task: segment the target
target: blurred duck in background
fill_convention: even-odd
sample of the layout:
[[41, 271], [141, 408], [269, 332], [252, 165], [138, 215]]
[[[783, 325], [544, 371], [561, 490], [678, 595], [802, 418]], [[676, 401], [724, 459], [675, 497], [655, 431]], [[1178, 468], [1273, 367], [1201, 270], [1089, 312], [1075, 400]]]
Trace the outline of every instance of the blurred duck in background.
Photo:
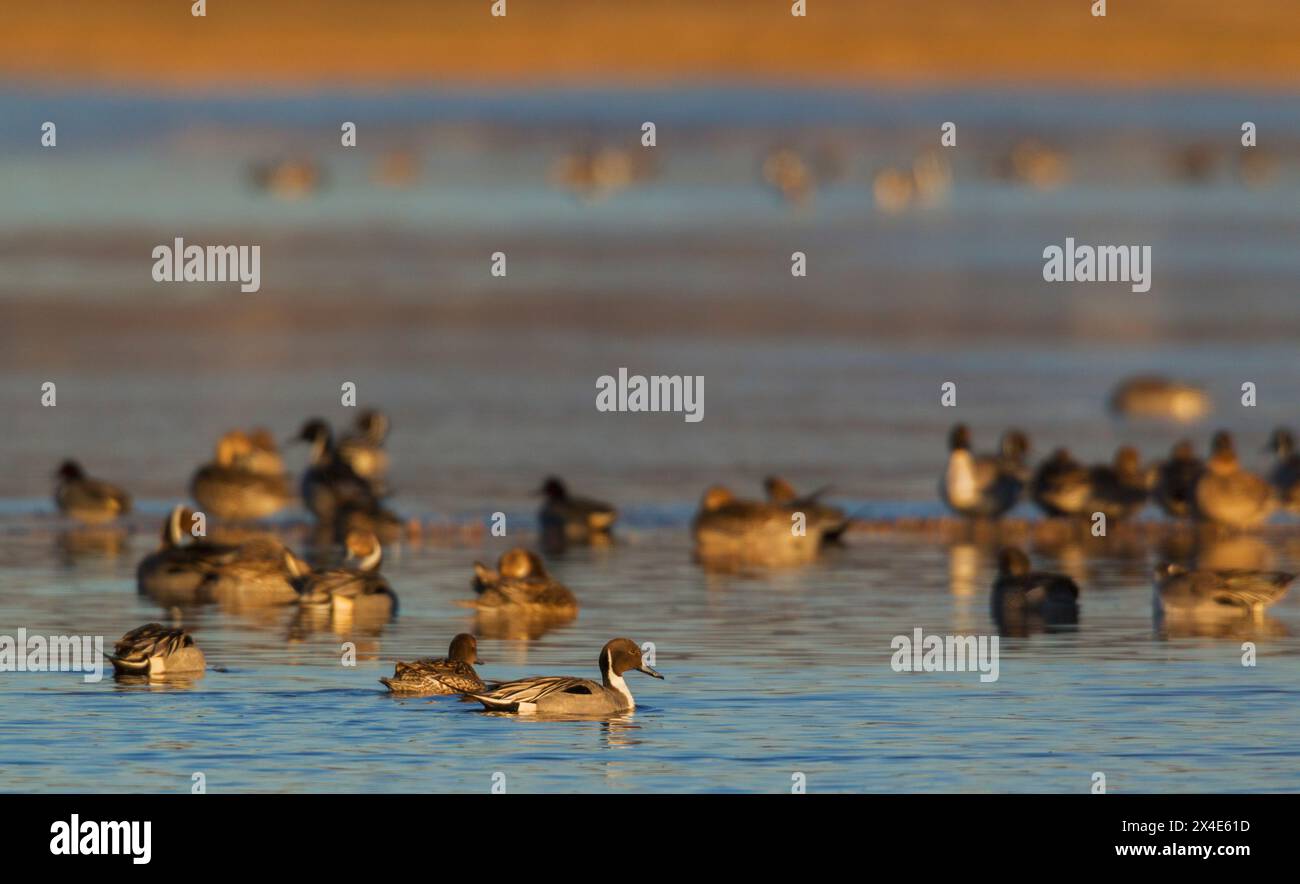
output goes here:
[[1064, 185], [1070, 178], [1070, 163], [1067, 154], [1062, 150], [1051, 146], [1036, 138], [1026, 138], [1017, 142], [999, 162], [997, 169], [999, 177], [1043, 191], [1054, 190]]
[[305, 506], [324, 524], [333, 524], [336, 516], [347, 506], [367, 512], [379, 510], [379, 498], [373, 486], [355, 471], [351, 465], [341, 457], [334, 444], [332, 431], [324, 420], [313, 418], [304, 423], [295, 440], [310, 443], [309, 465], [302, 478], [301, 490]]
[[510, 549], [499, 558], [497, 570], [493, 570], [478, 562], [474, 563], [475, 577], [472, 584], [478, 598], [470, 604], [481, 609], [514, 609], [552, 614], [576, 615], [578, 608], [577, 599], [565, 585], [549, 574], [539, 556], [521, 547]]
[[1195, 486], [1195, 510], [1199, 518], [1224, 526], [1235, 528], [1250, 528], [1265, 522], [1276, 507], [1276, 496], [1273, 488], [1260, 477], [1243, 469], [1239, 463], [1231, 434], [1222, 430], [1215, 434], [1206, 468]]
[[971, 452], [971, 434], [966, 424], [956, 424], [949, 433], [949, 456], [940, 484], [940, 498], [957, 514], [969, 517], [999, 517], [1015, 505], [1024, 487], [1023, 458], [1029, 444], [1022, 433], [1011, 431], [1004, 435], [1003, 444], [998, 454], [977, 456]]
[[1089, 473], [1089, 501], [1085, 508], [1088, 513], [1102, 512], [1109, 521], [1126, 519], [1141, 510], [1145, 505], [1155, 478], [1153, 471], [1141, 468], [1138, 451], [1131, 446], [1122, 446], [1117, 450], [1112, 464], [1093, 466]]
[[849, 525], [849, 520], [841, 508], [821, 503], [819, 499], [829, 488], [821, 488], [801, 497], [786, 480], [777, 476], [768, 476], [763, 483], [768, 502], [774, 504], [805, 512], [810, 520], [824, 526], [822, 530], [822, 541], [827, 544], [839, 542]]
[[381, 411], [369, 409], [359, 413], [354, 422], [353, 429], [342, 438], [338, 446], [338, 456], [359, 476], [368, 481], [378, 490], [382, 488], [389, 469], [389, 457], [383, 446], [391, 429], [388, 417]]
[[205, 513], [220, 519], [238, 522], [260, 519], [274, 514], [290, 503], [293, 497], [290, 479], [283, 469], [273, 442], [267, 448], [265, 439], [257, 431], [257, 443], [241, 431], [235, 430], [223, 435], [217, 445], [214, 461], [203, 466], [192, 477], [190, 486], [191, 496]]
[[608, 542], [613, 524], [617, 518], [617, 511], [612, 505], [597, 500], [571, 495], [563, 481], [551, 475], [536, 492], [544, 497], [538, 516], [544, 544], [549, 549], [562, 550], [567, 543], [601, 543]]
[[1244, 570], [1189, 570], [1181, 565], [1162, 563], [1155, 570], [1154, 608], [1157, 619], [1166, 617], [1219, 618], [1232, 619], [1249, 618], [1262, 621], [1265, 608], [1281, 599], [1296, 576], [1287, 572]]
[[279, 199], [290, 200], [303, 199], [316, 193], [324, 185], [325, 177], [319, 165], [308, 157], [286, 157], [253, 164], [249, 171], [249, 179], [256, 190]]
[[1207, 393], [1195, 385], [1153, 375], [1131, 377], [1120, 382], [1112, 392], [1109, 403], [1112, 413], [1124, 417], [1189, 422], [1197, 421], [1210, 413], [1212, 404]]
[[1154, 499], [1165, 513], [1176, 518], [1188, 518], [1194, 514], [1196, 485], [1204, 470], [1204, 463], [1196, 456], [1191, 440], [1180, 440], [1171, 450], [1169, 458], [1158, 465], [1154, 490]]
[[1054, 450], [1052, 455], [1039, 466], [1031, 482], [1031, 494], [1036, 504], [1049, 516], [1076, 516], [1085, 512], [1092, 497], [1091, 472], [1075, 459], [1065, 447]]
[[131, 496], [115, 485], [89, 477], [77, 461], [69, 459], [61, 464], [56, 474], [57, 481], [54, 498], [60, 512], [84, 524], [92, 525], [108, 523], [131, 511]]
[[998, 575], [993, 585], [991, 599], [991, 614], [1000, 631], [1012, 635], [1025, 635], [1037, 626], [1050, 628], [1078, 624], [1078, 585], [1067, 575], [1044, 572], [1033, 572], [1028, 558], [1020, 548], [1008, 547], [1000, 551], [998, 561]]
[[549, 177], [555, 186], [567, 190], [586, 203], [598, 202], [625, 190], [633, 185], [653, 178], [656, 171], [651, 151], [618, 145], [602, 145], [588, 144], [566, 153], [555, 162]]
[[1269, 475], [1269, 481], [1275, 490], [1282, 505], [1290, 510], [1300, 509], [1300, 453], [1296, 453], [1293, 432], [1287, 428], [1277, 427], [1271, 436], [1266, 449], [1276, 457], [1275, 464]]
[[708, 568], [731, 569], [750, 566], [775, 567], [805, 564], [816, 559], [826, 531], [834, 529], [835, 524], [824, 521], [816, 512], [803, 512], [789, 505], [739, 499], [723, 486], [714, 486], [706, 490], [692, 524], [696, 559]]
[[389, 620], [397, 613], [398, 605], [397, 597], [379, 570], [382, 560], [382, 547], [377, 537], [367, 532], [353, 532], [345, 541], [346, 557], [341, 566], [319, 570], [304, 569], [302, 562], [289, 554], [284, 557], [285, 566], [291, 573], [298, 596], [299, 605], [305, 615], [313, 618], [329, 617], [336, 626], [349, 626], [357, 621], [376, 624]]

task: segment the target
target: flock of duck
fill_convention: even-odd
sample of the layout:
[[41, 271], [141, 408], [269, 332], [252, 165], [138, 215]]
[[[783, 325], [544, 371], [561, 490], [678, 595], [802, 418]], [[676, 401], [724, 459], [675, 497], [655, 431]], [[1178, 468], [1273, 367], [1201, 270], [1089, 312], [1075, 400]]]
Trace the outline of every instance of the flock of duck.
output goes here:
[[[270, 432], [233, 430], [218, 440], [214, 460], [196, 470], [189, 488], [199, 511], [178, 503], [161, 526], [160, 546], [137, 565], [137, 589], [165, 606], [212, 602], [242, 607], [293, 605], [302, 623], [346, 628], [386, 622], [398, 614], [398, 598], [381, 572], [383, 545], [400, 537], [405, 522], [386, 507], [389, 421], [381, 412], [365, 410], [338, 440], [325, 420], [309, 419], [293, 439], [310, 445], [309, 461], [296, 490]], [[1007, 430], [994, 454], [975, 454], [966, 425], [953, 426], [939, 488], [941, 500], [958, 516], [980, 524], [1000, 518], [1026, 497], [1051, 518], [1092, 524], [1128, 520], [1152, 500], [1169, 515], [1237, 531], [1256, 527], [1278, 508], [1300, 509], [1300, 460], [1291, 431], [1279, 428], [1269, 441], [1278, 461], [1266, 479], [1240, 465], [1230, 433], [1217, 432], [1204, 462], [1184, 440], [1160, 463], [1143, 466], [1135, 448], [1121, 447], [1110, 464], [1083, 465], [1060, 447], [1034, 469], [1028, 464], [1029, 439], [1021, 430]], [[721, 485], [707, 488], [691, 524], [696, 559], [711, 568], [760, 568], [811, 563], [826, 547], [840, 543], [852, 520], [843, 510], [821, 500], [826, 488], [801, 496], [788, 482], [773, 475], [764, 482], [764, 499], [743, 499]], [[394, 694], [464, 694], [490, 710], [519, 713], [608, 713], [634, 708], [623, 674], [635, 670], [661, 679], [632, 640], [617, 637], [604, 645], [598, 658], [601, 680], [547, 676], [491, 684], [477, 676], [478, 638], [466, 632], [453, 638], [447, 656], [397, 663], [392, 677], [380, 680]], [[539, 553], [519, 546], [502, 553], [494, 569], [475, 561], [471, 583], [479, 634], [502, 634], [495, 620], [524, 624], [528, 637], [576, 618], [580, 604], [571, 590], [549, 573]], [[1253, 618], [1284, 595], [1294, 575], [1265, 569], [1197, 570], [1162, 561], [1155, 572], [1157, 614]], [[1005, 631], [1040, 622], [1050, 628], [1077, 624], [1079, 586], [1067, 575], [1033, 571], [1025, 552], [1008, 546], [1001, 551], [991, 596], [992, 616]], [[540, 486], [539, 537], [545, 550], [608, 543], [618, 512], [609, 504], [573, 495], [562, 480], [551, 476]], [[160, 676], [200, 672], [207, 664], [187, 631], [152, 623], [130, 631], [116, 645], [110, 659], [120, 676]], [[57, 472], [56, 503], [63, 513], [82, 523], [103, 524], [130, 512], [131, 496], [112, 484], [87, 476], [77, 463], [67, 460]], [[251, 525], [289, 505], [299, 496], [316, 521], [313, 547], [342, 551], [342, 560], [315, 567], [272, 533]], [[210, 539], [205, 528], [209, 516], [225, 525], [229, 539]]]

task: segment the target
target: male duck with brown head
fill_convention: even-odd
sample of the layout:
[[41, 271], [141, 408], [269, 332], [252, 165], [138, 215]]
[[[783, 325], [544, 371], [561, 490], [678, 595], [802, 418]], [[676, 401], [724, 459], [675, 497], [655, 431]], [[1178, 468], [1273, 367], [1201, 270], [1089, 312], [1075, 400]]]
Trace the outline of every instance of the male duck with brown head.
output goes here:
[[805, 495], [799, 495], [790, 483], [778, 476], [767, 476], [763, 483], [768, 503], [774, 504], [805, 512], [809, 520], [823, 526], [821, 537], [824, 544], [837, 543], [849, 526], [849, 519], [841, 508], [819, 502], [819, 498], [828, 491], [828, 487], [821, 488]]
[[131, 496], [115, 485], [87, 476], [79, 463], [73, 460], [64, 460], [56, 474], [57, 483], [54, 497], [56, 504], [61, 512], [84, 524], [105, 524], [131, 511]]
[[338, 456], [351, 467], [357, 475], [369, 481], [378, 488], [384, 481], [389, 469], [389, 456], [383, 447], [390, 429], [389, 417], [377, 410], [369, 409], [358, 414], [353, 424], [353, 429], [340, 440], [338, 447]]
[[1076, 624], [1078, 620], [1078, 587], [1067, 575], [1044, 572], [1032, 572], [1028, 557], [1017, 547], [1006, 547], [999, 552], [998, 575], [993, 586], [991, 601], [992, 616], [1001, 631], [1016, 635], [1026, 634], [1032, 625], [1039, 623], [1049, 628]]
[[1254, 527], [1266, 521], [1276, 507], [1277, 501], [1275, 491], [1266, 481], [1240, 467], [1232, 437], [1227, 431], [1218, 431], [1213, 439], [1211, 456], [1195, 487], [1195, 509], [1198, 517], [1227, 527], [1240, 528]]
[[177, 504], [162, 523], [160, 548], [143, 558], [137, 567], [137, 584], [139, 592], [171, 601], [197, 600], [198, 587], [217, 565], [232, 561], [238, 556], [237, 545], [212, 543], [205, 538], [196, 537], [188, 530], [194, 513], [182, 504]]
[[490, 691], [470, 694], [489, 710], [520, 714], [594, 716], [618, 714], [635, 709], [635, 702], [624, 678], [626, 672], [637, 671], [658, 679], [664, 677], [644, 662], [641, 648], [628, 638], [615, 638], [605, 644], [598, 660], [602, 681], [563, 676], [540, 676], [502, 683]]
[[957, 424], [951, 430], [949, 436], [949, 456], [940, 484], [940, 497], [949, 508], [960, 515], [971, 517], [999, 517], [1016, 504], [1023, 488], [1022, 467], [1023, 448], [1017, 459], [1015, 440], [1004, 438], [1003, 450], [996, 456], [975, 456], [971, 450], [971, 436], [967, 425]]
[[377, 538], [370, 532], [353, 532], [346, 539], [347, 557], [341, 567], [304, 572], [300, 562], [285, 558], [286, 567], [294, 572], [299, 604], [306, 613], [324, 613], [371, 622], [386, 621], [397, 613], [397, 597], [379, 570], [382, 560], [382, 548]]
[[478, 657], [477, 640], [473, 634], [461, 633], [452, 639], [446, 658], [424, 658], [410, 663], [397, 662], [393, 677], [379, 679], [392, 693], [428, 695], [448, 695], [482, 691], [485, 685], [474, 669], [474, 665], [483, 663]]
[[303, 476], [301, 490], [305, 505], [322, 523], [332, 523], [345, 506], [367, 511], [374, 511], [380, 509], [379, 496], [373, 486], [338, 455], [329, 425], [321, 419], [312, 419], [304, 423], [296, 439], [310, 443], [311, 449], [309, 466]]
[[1165, 513], [1176, 518], [1186, 518], [1193, 515], [1196, 485], [1204, 470], [1204, 464], [1195, 454], [1192, 443], [1188, 440], [1180, 440], [1172, 448], [1168, 459], [1158, 465], [1153, 497]]
[[290, 503], [293, 497], [289, 478], [286, 474], [265, 472], [269, 459], [253, 454], [259, 451], [242, 432], [236, 430], [224, 435], [218, 442], [214, 461], [201, 467], [192, 478], [190, 487], [191, 495], [205, 513], [216, 518], [238, 522], [260, 519], [272, 515]]
[[559, 478], [553, 476], [547, 478], [537, 493], [543, 496], [544, 502], [539, 511], [539, 521], [541, 530], [549, 545], [558, 546], [566, 542], [586, 543], [607, 538], [617, 517], [616, 509], [608, 503], [570, 494], [566, 486]]

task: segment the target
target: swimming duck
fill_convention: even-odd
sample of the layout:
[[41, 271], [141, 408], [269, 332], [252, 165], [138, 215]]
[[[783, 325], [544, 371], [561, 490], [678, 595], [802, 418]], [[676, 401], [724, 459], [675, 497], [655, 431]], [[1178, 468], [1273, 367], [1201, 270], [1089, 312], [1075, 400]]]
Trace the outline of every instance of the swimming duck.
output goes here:
[[[214, 461], [201, 467], [192, 478], [190, 488], [191, 495], [205, 513], [224, 520], [243, 521], [259, 519], [272, 515], [290, 503], [293, 497], [289, 478], [284, 472], [271, 474], [255, 470], [265, 469], [269, 460], [253, 455], [254, 447], [241, 431], [232, 431], [219, 439]], [[255, 469], [249, 469], [250, 460], [257, 465]]]
[[262, 475], [277, 476], [286, 476], [286, 469], [274, 438], [268, 429], [256, 428], [245, 434], [241, 431], [234, 431], [233, 435], [237, 442], [233, 465], [238, 468]]
[[965, 424], [956, 424], [949, 434], [950, 453], [940, 485], [940, 498], [957, 514], [972, 517], [984, 516], [999, 517], [1015, 505], [1023, 488], [1023, 469], [1007, 458], [1007, 453], [1015, 450], [1016, 441], [1005, 440], [999, 456], [977, 456], [972, 453], [970, 431]]
[[1147, 501], [1151, 480], [1149, 476], [1140, 466], [1138, 452], [1132, 446], [1122, 446], [1117, 451], [1112, 464], [1094, 466], [1089, 473], [1090, 496], [1085, 512], [1103, 512], [1108, 520], [1124, 519], [1140, 511]]
[[345, 502], [336, 513], [333, 525], [333, 541], [344, 542], [348, 534], [359, 531], [373, 533], [385, 545], [396, 543], [404, 536], [408, 524], [399, 516], [380, 504], [366, 505]]
[[108, 657], [116, 672], [120, 674], [156, 676], [171, 673], [202, 671], [205, 667], [204, 655], [194, 642], [193, 637], [182, 629], [166, 627], [158, 623], [150, 623], [127, 632], [114, 646], [114, 653]]
[[1295, 575], [1286, 572], [1245, 570], [1190, 570], [1178, 564], [1162, 563], [1155, 569], [1154, 609], [1158, 617], [1167, 615], [1215, 618], [1230, 618], [1248, 616], [1261, 619], [1265, 608], [1285, 595]]
[[1195, 487], [1195, 510], [1200, 518], [1231, 527], [1244, 528], [1256, 526], [1268, 519], [1277, 503], [1273, 488], [1261, 478], [1241, 468], [1236, 455], [1232, 437], [1227, 431], [1219, 431], [1213, 439], [1211, 456]]
[[1059, 448], [1045, 461], [1040, 465], [1031, 482], [1031, 496], [1043, 511], [1051, 516], [1072, 516], [1086, 512], [1092, 496], [1091, 476], [1089, 470], [1073, 458], [1067, 449]]
[[555, 541], [588, 542], [596, 535], [608, 535], [617, 516], [615, 508], [604, 502], [570, 495], [564, 483], [554, 476], [547, 478], [537, 493], [544, 497], [544, 502], [539, 511], [539, 521], [543, 535]]
[[446, 695], [482, 691], [486, 686], [474, 669], [474, 664], [481, 664], [477, 651], [477, 640], [473, 634], [462, 633], [455, 636], [450, 644], [447, 658], [424, 658], [411, 663], [397, 662], [393, 677], [378, 679], [394, 693], [405, 693]]
[[304, 570], [301, 561], [286, 555], [284, 560], [286, 569], [292, 574], [298, 593], [298, 602], [305, 611], [330, 612], [336, 615], [345, 614], [355, 619], [387, 620], [397, 613], [397, 597], [384, 577], [378, 573], [382, 558], [382, 547], [373, 533], [353, 532], [346, 539], [347, 557], [342, 566], [316, 571]]
[[309, 157], [283, 157], [255, 164], [249, 170], [250, 181], [256, 189], [281, 199], [294, 200], [312, 195], [324, 184], [325, 176], [320, 167]]
[[761, 165], [761, 178], [766, 185], [774, 190], [789, 204], [796, 207], [802, 206], [811, 200], [817, 188], [816, 173], [797, 151], [788, 147], [781, 147], [770, 151], [763, 157]]
[[616, 638], [604, 644], [598, 662], [601, 673], [601, 682], [575, 677], [553, 676], [534, 677], [502, 683], [490, 691], [470, 694], [489, 710], [521, 714], [606, 715], [629, 711], [635, 708], [635, 701], [622, 675], [632, 669], [662, 680], [662, 675], [644, 663], [640, 647], [628, 638]]
[[208, 564], [197, 591], [200, 600], [240, 606], [290, 604], [298, 599], [297, 580], [311, 569], [309, 565], [295, 555], [276, 538], [266, 537], [248, 541], [239, 545], [231, 557]]
[[1197, 420], [1209, 413], [1212, 405], [1208, 395], [1203, 389], [1192, 384], [1171, 380], [1162, 376], [1144, 375], [1124, 379], [1113, 389], [1110, 399], [1110, 410], [1120, 416], [1189, 422]]
[[472, 585], [479, 597], [471, 604], [481, 609], [511, 608], [570, 614], [578, 612], [578, 602], [570, 590], [549, 574], [537, 554], [517, 546], [501, 555], [495, 571], [478, 562], [474, 563], [475, 577]]
[[330, 523], [346, 505], [365, 511], [376, 511], [380, 510], [379, 497], [373, 486], [337, 454], [329, 425], [320, 419], [310, 419], [303, 425], [297, 439], [311, 443], [310, 464], [302, 479], [302, 496], [307, 507], [321, 522]]
[[1070, 176], [1069, 157], [1061, 150], [1050, 146], [1035, 138], [1026, 138], [1017, 142], [999, 164], [999, 172], [1004, 177], [1040, 190], [1053, 190], [1064, 184]]
[[1029, 558], [1019, 548], [1007, 547], [999, 551], [998, 576], [994, 582], [991, 603], [992, 616], [1001, 629], [1017, 632], [1023, 630], [1029, 620], [1040, 619], [1047, 626], [1071, 625], [1078, 622], [1078, 586], [1066, 575], [1043, 572], [1031, 572]]
[[339, 443], [337, 452], [340, 459], [347, 463], [357, 475], [375, 484], [382, 483], [389, 469], [389, 457], [383, 446], [390, 429], [390, 422], [386, 415], [379, 411], [371, 409], [361, 412], [355, 419], [352, 432], [344, 436]]
[[70, 459], [62, 463], [56, 475], [58, 480], [54, 496], [56, 504], [61, 512], [84, 524], [103, 524], [131, 511], [131, 497], [123, 490], [109, 483], [88, 477], [78, 462]]
[[195, 595], [206, 576], [219, 564], [233, 560], [239, 551], [235, 545], [213, 543], [203, 538], [196, 538], [184, 529], [193, 512], [182, 504], [174, 507], [163, 522], [159, 549], [143, 558], [137, 567], [137, 583], [139, 592], [155, 596], [172, 597], [187, 597]]
[[1276, 455], [1276, 462], [1269, 476], [1269, 482], [1276, 490], [1283, 505], [1290, 509], [1300, 508], [1300, 453], [1296, 453], [1294, 437], [1289, 429], [1280, 427], [1275, 429], [1268, 443], [1267, 450]]
[[819, 502], [819, 497], [830, 488], [818, 489], [806, 495], [800, 496], [786, 480], [777, 476], [767, 476], [764, 481], [764, 488], [769, 503], [805, 512], [810, 520], [824, 526], [822, 530], [822, 541], [827, 544], [838, 542], [849, 526], [849, 520], [842, 509]]
[[1154, 490], [1154, 497], [1159, 506], [1169, 515], [1178, 518], [1185, 518], [1192, 515], [1195, 499], [1195, 487], [1204, 469], [1202, 461], [1196, 456], [1191, 441], [1181, 440], [1172, 447], [1169, 459], [1159, 465]]
[[[692, 524], [696, 556], [703, 564], [714, 566], [779, 566], [804, 564], [815, 559], [821, 546], [824, 531], [831, 526], [820, 521], [816, 513], [804, 512], [790, 506], [735, 498], [731, 491], [721, 486], [714, 486], [706, 490]], [[801, 534], [796, 529], [801, 522], [804, 529]]]

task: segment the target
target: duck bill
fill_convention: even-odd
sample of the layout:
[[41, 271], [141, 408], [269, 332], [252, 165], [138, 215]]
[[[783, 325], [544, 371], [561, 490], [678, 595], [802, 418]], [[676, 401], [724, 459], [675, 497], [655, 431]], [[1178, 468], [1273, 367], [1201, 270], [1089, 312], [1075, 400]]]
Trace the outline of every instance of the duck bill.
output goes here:
[[643, 666], [638, 668], [639, 671], [654, 678], [664, 680], [664, 676], [649, 666]]

